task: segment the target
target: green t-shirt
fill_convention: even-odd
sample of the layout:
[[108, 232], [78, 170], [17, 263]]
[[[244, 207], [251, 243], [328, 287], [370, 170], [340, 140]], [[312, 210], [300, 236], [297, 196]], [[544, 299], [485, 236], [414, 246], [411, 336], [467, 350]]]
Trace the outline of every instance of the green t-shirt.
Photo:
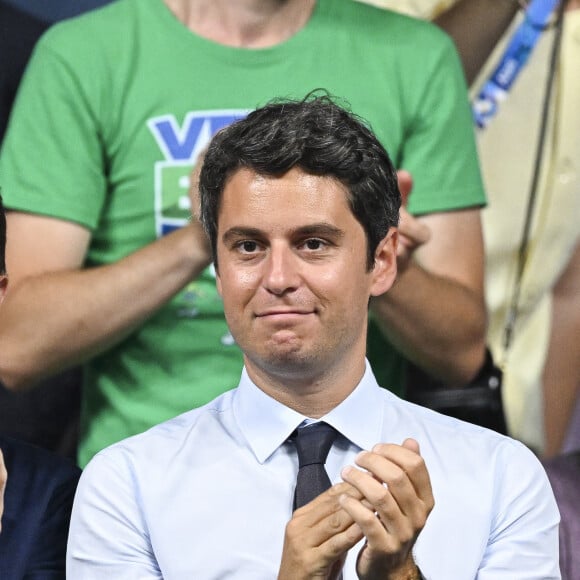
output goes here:
[[[161, 0], [120, 0], [104, 8], [55, 26], [40, 40], [22, 84], [0, 160], [0, 182], [7, 207], [77, 222], [93, 232], [85, 267], [93, 267], [117, 261], [184, 223], [188, 216], [187, 189], [192, 163], [215, 131], [274, 97], [301, 97], [319, 87], [347, 101], [355, 112], [367, 119], [398, 167], [410, 170], [415, 181], [409, 211], [420, 214], [484, 204], [463, 75], [452, 42], [433, 25], [349, 0], [319, 0], [308, 24], [289, 40], [273, 48], [254, 50], [226, 47], [194, 35], [174, 17]], [[80, 454], [82, 466], [102, 447], [206, 402], [237, 384], [243, 360], [227, 328], [210, 268], [125, 340], [86, 364]], [[375, 329], [369, 353], [380, 383], [396, 390], [400, 384], [400, 358]]]

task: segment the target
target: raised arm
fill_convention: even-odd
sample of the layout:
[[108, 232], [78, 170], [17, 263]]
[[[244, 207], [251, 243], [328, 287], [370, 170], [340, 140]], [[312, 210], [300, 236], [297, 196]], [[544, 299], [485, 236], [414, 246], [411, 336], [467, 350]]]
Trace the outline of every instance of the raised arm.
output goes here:
[[210, 260], [206, 237], [197, 221], [151, 244], [113, 264], [81, 270], [90, 238], [89, 230], [72, 222], [19, 212], [8, 212], [9, 243], [7, 249], [7, 265], [10, 277], [10, 286], [0, 313], [0, 379], [8, 388], [18, 390], [67, 367], [80, 363], [105, 350], [128, 335], [205, 268]]
[[[410, 81], [424, 88], [416, 94], [407, 93], [408, 106], [412, 113], [399, 164], [412, 175], [413, 184], [406, 206], [402, 207], [399, 228], [401, 244], [398, 260], [398, 278], [392, 289], [371, 301], [373, 318], [389, 341], [409, 360], [440, 381], [450, 384], [464, 384], [476, 375], [484, 361], [486, 317], [483, 284], [483, 248], [480, 208], [485, 202], [466, 87], [457, 53], [449, 38], [442, 39], [437, 30], [431, 30], [440, 49], [433, 57], [426, 54], [428, 83], [422, 78], [415, 78], [418, 72], [409, 70]], [[373, 353], [379, 349], [373, 344]]]
[[389, 292], [373, 300], [372, 307], [380, 327], [391, 342], [413, 362], [438, 379], [450, 384], [467, 383], [477, 372], [484, 360], [486, 319], [483, 292], [483, 245], [479, 209], [435, 213], [416, 218], [407, 215], [407, 220], [415, 220], [430, 231], [430, 239], [416, 249], [411, 257], [400, 257], [398, 279]]

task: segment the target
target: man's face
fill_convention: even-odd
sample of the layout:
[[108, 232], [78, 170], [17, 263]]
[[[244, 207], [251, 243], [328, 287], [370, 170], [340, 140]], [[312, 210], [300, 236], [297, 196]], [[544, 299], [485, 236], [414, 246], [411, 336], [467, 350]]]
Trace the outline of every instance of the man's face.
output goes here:
[[279, 178], [262, 176], [247, 169], [238, 170], [228, 181], [224, 190], [218, 217], [217, 254], [219, 268], [217, 283], [224, 302], [225, 314], [232, 334], [244, 352], [247, 368], [272, 376], [312, 377], [354, 363], [363, 364], [366, 346], [367, 309], [369, 296], [384, 293], [392, 283], [396, 272], [396, 233], [391, 231], [379, 247], [377, 263], [372, 271], [367, 271], [367, 243], [364, 229], [351, 212], [343, 185], [335, 179], [309, 175], [295, 168]]

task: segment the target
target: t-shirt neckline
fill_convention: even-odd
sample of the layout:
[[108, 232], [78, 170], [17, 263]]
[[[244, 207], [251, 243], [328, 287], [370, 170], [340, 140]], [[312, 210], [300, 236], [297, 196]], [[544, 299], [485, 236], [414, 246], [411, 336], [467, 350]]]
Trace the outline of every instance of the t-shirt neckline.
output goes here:
[[288, 39], [274, 46], [263, 48], [244, 48], [227, 46], [201, 36], [193, 32], [174, 15], [163, 0], [157, 0], [150, 3], [154, 12], [154, 17], [160, 21], [168, 30], [174, 39], [178, 39], [190, 48], [197, 47], [209, 55], [227, 60], [236, 59], [232, 61], [239, 65], [248, 64], [257, 64], [274, 59], [282, 58], [295, 53], [297, 49], [310, 44], [309, 40], [313, 35], [313, 31], [327, 9], [329, 3], [325, 0], [316, 0], [311, 16], [305, 25]]

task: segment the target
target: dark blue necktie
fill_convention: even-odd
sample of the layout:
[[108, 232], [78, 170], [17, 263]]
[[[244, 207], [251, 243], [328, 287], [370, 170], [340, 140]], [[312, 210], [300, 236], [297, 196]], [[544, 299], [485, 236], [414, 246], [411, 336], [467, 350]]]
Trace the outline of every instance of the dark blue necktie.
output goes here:
[[297, 429], [291, 438], [295, 442], [299, 460], [299, 467], [293, 505], [294, 510], [307, 504], [331, 486], [330, 480], [324, 466], [331, 447], [338, 434], [334, 428], [323, 422], [318, 422]]

